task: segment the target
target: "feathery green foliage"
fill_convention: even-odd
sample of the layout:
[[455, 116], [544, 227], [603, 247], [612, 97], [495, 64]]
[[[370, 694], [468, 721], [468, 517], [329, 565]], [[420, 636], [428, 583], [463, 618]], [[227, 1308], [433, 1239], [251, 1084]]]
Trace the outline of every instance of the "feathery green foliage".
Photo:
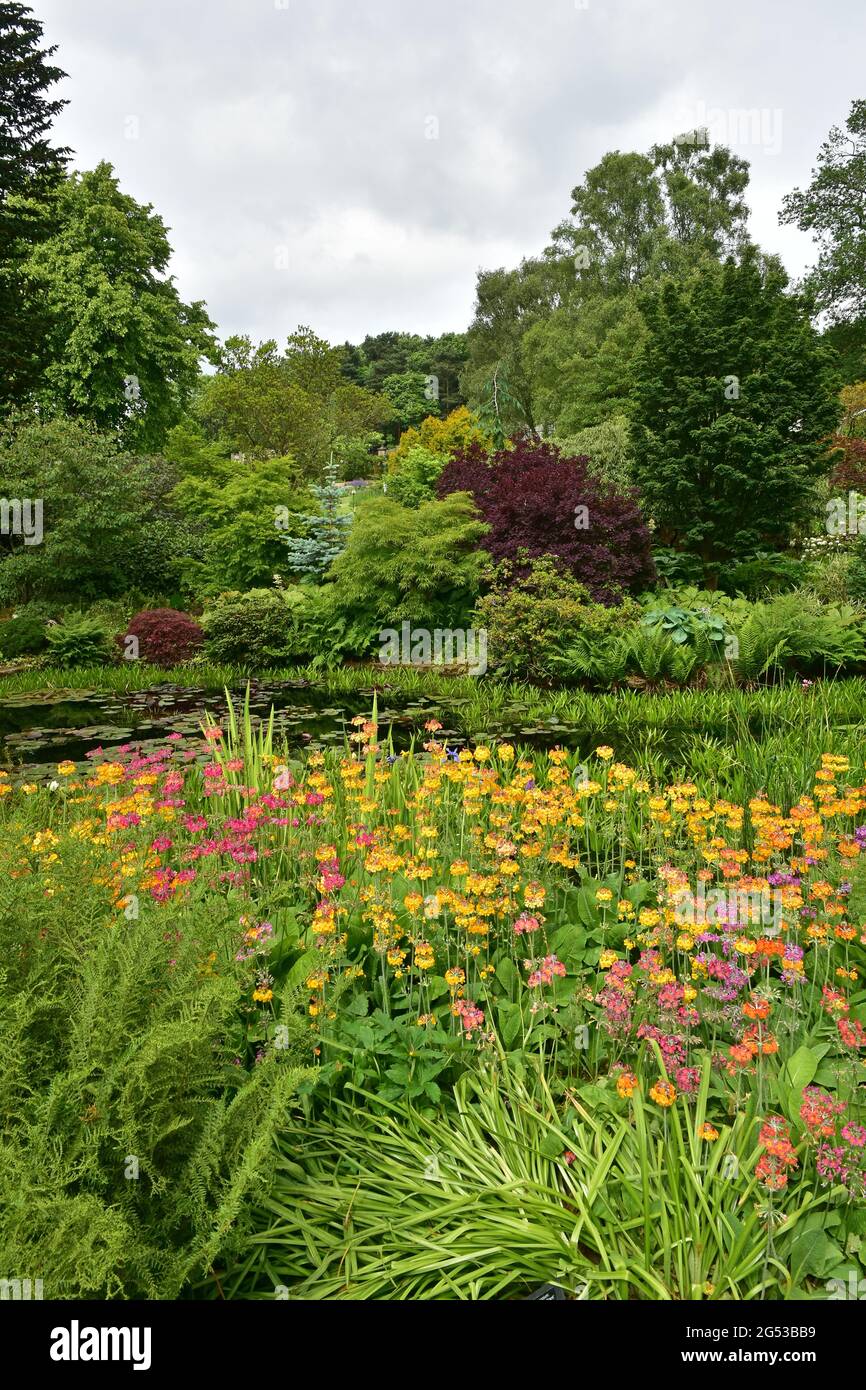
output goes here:
[[[201, 1275], [239, 1240], [252, 1196], [263, 1198], [271, 1176], [270, 1147], [304, 1073], [291, 1046], [248, 1070], [232, 1063], [245, 1035], [232, 959], [229, 910], [215, 898], [174, 912], [169, 930], [147, 899], [141, 899], [139, 917], [111, 925], [102, 895], [86, 889], [84, 846], [58, 828], [64, 859], [63, 892], [47, 898], [37, 872], [0, 884], [0, 948], [5, 965], [0, 998], [0, 1045], [4, 1058], [0, 1089], [0, 1263], [9, 1277], [42, 1277], [47, 1298], [177, 1297], [188, 1280]], [[25, 842], [25, 854], [35, 863], [33, 844]]]

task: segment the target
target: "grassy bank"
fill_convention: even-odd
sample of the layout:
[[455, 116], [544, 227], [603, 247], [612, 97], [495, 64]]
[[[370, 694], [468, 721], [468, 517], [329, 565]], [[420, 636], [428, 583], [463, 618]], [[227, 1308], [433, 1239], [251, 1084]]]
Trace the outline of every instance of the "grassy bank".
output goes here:
[[[805, 723], [838, 730], [866, 722], [866, 679], [857, 677], [802, 686], [794, 683], [752, 689], [628, 689], [598, 693], [577, 689], [548, 689], [526, 683], [450, 676], [398, 666], [387, 671], [373, 664], [325, 672], [310, 666], [294, 666], [256, 672], [255, 681], [264, 687], [285, 682], [308, 682], [329, 698], [364, 697], [373, 689], [399, 703], [426, 702], [460, 710], [461, 721], [469, 732], [482, 732], [492, 720], [518, 719], [528, 733], [532, 722], [628, 733], [638, 729], [687, 729], [720, 737], [802, 730]], [[141, 692], [159, 685], [212, 691], [241, 688], [254, 676], [243, 667], [191, 663], [168, 669], [138, 664], [24, 671], [0, 677], [0, 699], [77, 692], [112, 695]]]
[[850, 723], [866, 709], [866, 678], [860, 676], [810, 683], [791, 682], [747, 689], [643, 687], [596, 692], [577, 688], [548, 688], [525, 682], [449, 675], [415, 667], [360, 665], [324, 670], [314, 665], [295, 665], [266, 669], [191, 661], [168, 669], [142, 663], [30, 669], [0, 676], [0, 698], [47, 692], [84, 691], [111, 694], [134, 693], [159, 685], [212, 690], [242, 687], [250, 679], [264, 686], [287, 681], [309, 682], [328, 694], [346, 696], [374, 689], [409, 699], [446, 699], [464, 702], [473, 709], [496, 710], [524, 705], [530, 714], [594, 722], [598, 711], [626, 711], [643, 711], [638, 717], [648, 723], [695, 721], [717, 722], [720, 712], [731, 711], [732, 717], [764, 710], [769, 718], [800, 716], [805, 707], [813, 713], [816, 705], [832, 719]]

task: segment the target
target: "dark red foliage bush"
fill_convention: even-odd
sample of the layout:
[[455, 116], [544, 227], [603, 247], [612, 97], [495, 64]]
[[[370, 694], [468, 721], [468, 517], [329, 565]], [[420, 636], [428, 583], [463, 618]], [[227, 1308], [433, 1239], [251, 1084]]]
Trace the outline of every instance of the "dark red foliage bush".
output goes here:
[[596, 601], [611, 603], [624, 591], [645, 588], [655, 577], [648, 529], [639, 508], [636, 492], [619, 493], [590, 474], [586, 458], [564, 458], [553, 445], [523, 438], [511, 448], [487, 457], [478, 445], [446, 464], [438, 482], [439, 496], [459, 491], [470, 492], [483, 519], [492, 529], [482, 543], [498, 562], [507, 559], [520, 566], [525, 560], [548, 555], [557, 557], [561, 567], [576, 576]]
[[125, 633], [118, 635], [117, 642], [125, 652], [129, 650], [128, 637], [138, 638], [138, 658], [144, 661], [161, 666], [171, 666], [193, 657], [204, 642], [204, 633], [199, 624], [185, 612], [165, 608], [142, 611], [132, 618]]

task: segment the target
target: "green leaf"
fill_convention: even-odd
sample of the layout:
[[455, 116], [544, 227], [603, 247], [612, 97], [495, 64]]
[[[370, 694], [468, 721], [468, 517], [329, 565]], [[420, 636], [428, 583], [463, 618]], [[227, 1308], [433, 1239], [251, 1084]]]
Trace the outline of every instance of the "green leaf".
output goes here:
[[500, 1034], [504, 1046], [508, 1051], [513, 1047], [521, 1031], [522, 1021], [521, 1011], [519, 1005], [514, 1003], [501, 1003], [497, 1010], [497, 1022]]
[[544, 1157], [553, 1158], [557, 1158], [561, 1156], [564, 1150], [564, 1144], [561, 1136], [554, 1132], [545, 1135], [540, 1145], [539, 1150]]
[[802, 1232], [793, 1239], [791, 1247], [791, 1274], [793, 1282], [797, 1282], [808, 1273], [817, 1278], [824, 1276], [842, 1257], [842, 1251], [822, 1230], [809, 1230]]
[[862, 1236], [866, 1236], [866, 1209], [853, 1207], [850, 1207], [847, 1211], [845, 1218], [845, 1226], [848, 1232]]
[[625, 886], [622, 891], [622, 897], [630, 902], [636, 907], [640, 907], [648, 900], [654, 898], [655, 890], [652, 884], [642, 879], [635, 883]]
[[307, 976], [318, 964], [320, 957], [320, 952], [313, 950], [306, 952], [298, 959], [288, 972], [285, 983], [288, 987], [293, 988], [301, 985]]
[[584, 957], [584, 953], [587, 941], [587, 933], [583, 927], [574, 923], [569, 923], [558, 929], [551, 937], [551, 949], [564, 964], [569, 968], [580, 964]]
[[518, 991], [520, 983], [520, 977], [512, 960], [508, 957], [504, 957], [497, 963], [496, 972], [497, 979], [512, 998]]
[[566, 1003], [571, 1000], [575, 992], [575, 981], [573, 977], [559, 977], [554, 980], [553, 985], [553, 994], [554, 1000], [557, 1005], [561, 1005]]
[[788, 1060], [783, 1069], [780, 1080], [787, 1094], [783, 1095], [783, 1099], [793, 1108], [798, 1110], [803, 1089], [811, 1083], [817, 1070], [820, 1059], [814, 1050], [802, 1045]]
[[583, 887], [578, 891], [576, 904], [579, 921], [587, 928], [594, 928], [598, 923], [598, 909], [595, 899], [596, 885]]

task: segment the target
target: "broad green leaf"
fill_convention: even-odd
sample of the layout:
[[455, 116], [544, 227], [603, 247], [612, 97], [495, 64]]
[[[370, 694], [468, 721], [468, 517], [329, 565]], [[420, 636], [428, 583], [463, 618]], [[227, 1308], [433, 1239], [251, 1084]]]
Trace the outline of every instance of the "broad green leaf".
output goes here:
[[790, 1093], [792, 1099], [799, 1107], [800, 1097], [803, 1089], [811, 1083], [818, 1068], [819, 1058], [814, 1050], [802, 1045], [790, 1058], [783, 1069], [782, 1076], [783, 1083]]
[[520, 982], [519, 974], [512, 960], [504, 956], [496, 965], [496, 976], [510, 997], [516, 995]]
[[497, 1022], [500, 1034], [504, 1046], [508, 1051], [513, 1047], [521, 1032], [522, 1019], [519, 1005], [512, 1003], [501, 1003], [497, 1010]]

